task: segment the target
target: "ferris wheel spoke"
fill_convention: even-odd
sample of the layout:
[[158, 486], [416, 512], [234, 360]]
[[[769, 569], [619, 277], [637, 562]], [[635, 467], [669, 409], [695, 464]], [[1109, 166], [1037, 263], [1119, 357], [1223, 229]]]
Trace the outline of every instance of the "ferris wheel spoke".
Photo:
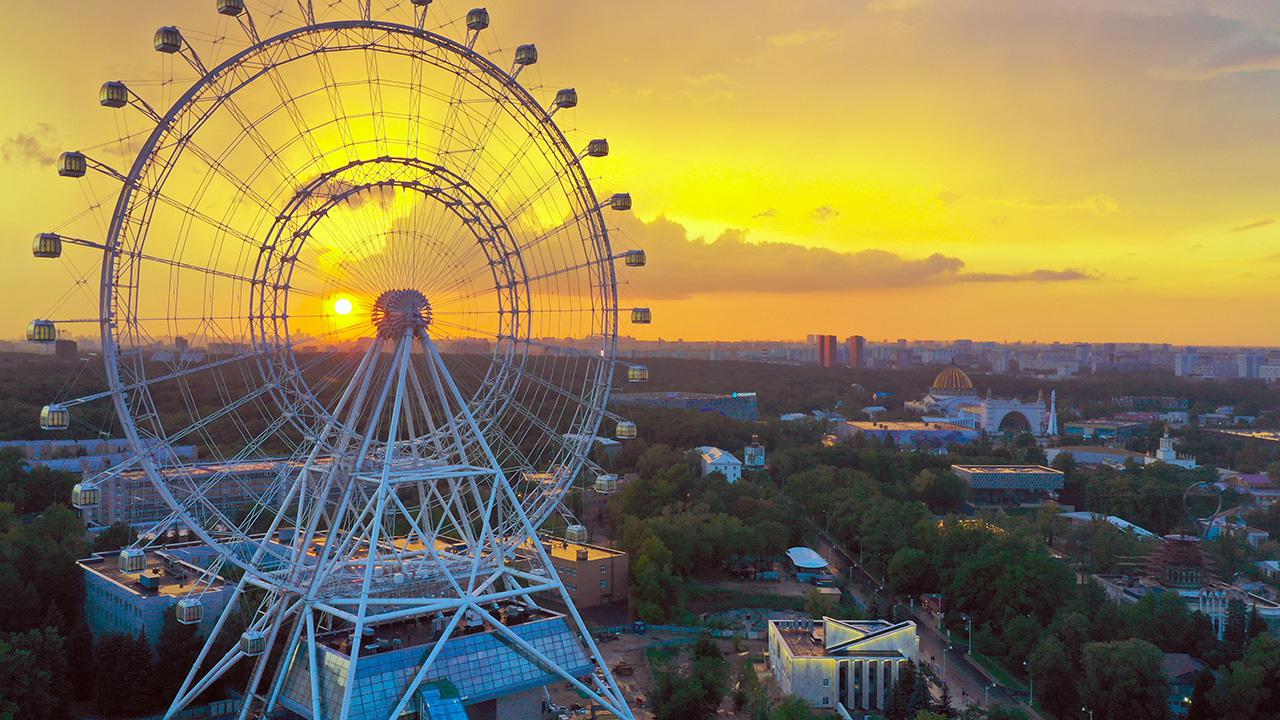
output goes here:
[[117, 388], [70, 400], [60, 403], [66, 406], [74, 406], [109, 397], [118, 393], [125, 394], [160, 383], [173, 380], [183, 375], [197, 373], [250, 359], [256, 359], [263, 355], [262, 350], [240, 354], [196, 366], [189, 367], [152, 378]]
[[348, 116], [344, 110], [340, 90], [336, 82], [331, 63], [326, 53], [322, 51], [314, 53], [314, 58], [322, 80], [342, 143], [342, 147], [349, 160], [353, 159], [351, 150], [356, 144], [351, 130]]
[[257, 207], [270, 214], [274, 214], [275, 210], [270, 201], [227, 167], [224, 162], [200, 146], [192, 137], [188, 135], [183, 145], [184, 149], [192, 153], [206, 164], [209, 169], [228, 182], [232, 184], [241, 195], [250, 199]]

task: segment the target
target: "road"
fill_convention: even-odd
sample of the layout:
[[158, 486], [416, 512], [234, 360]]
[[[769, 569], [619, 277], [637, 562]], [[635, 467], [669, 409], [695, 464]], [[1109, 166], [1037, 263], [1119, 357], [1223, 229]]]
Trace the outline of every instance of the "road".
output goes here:
[[[1033, 718], [1040, 717], [1025, 703], [1025, 695], [1016, 697], [1002, 686], [993, 686], [963, 655], [967, 648], [958, 644], [949, 650], [946, 639], [938, 630], [936, 617], [921, 608], [898, 604], [894, 606], [896, 617], [906, 610], [918, 626], [920, 643], [921, 661], [931, 666], [935, 674], [943, 679], [951, 695], [954, 706], [960, 709], [975, 704], [984, 707], [986, 703], [1019, 709]], [[828, 561], [832, 569], [846, 579], [849, 590], [865, 606], [870, 606], [873, 593], [883, 592], [882, 600], [893, 601], [891, 594], [849, 554], [819, 531], [819, 551]], [[988, 694], [984, 700], [984, 687]], [[945, 653], [945, 678], [944, 673], [944, 649]]]

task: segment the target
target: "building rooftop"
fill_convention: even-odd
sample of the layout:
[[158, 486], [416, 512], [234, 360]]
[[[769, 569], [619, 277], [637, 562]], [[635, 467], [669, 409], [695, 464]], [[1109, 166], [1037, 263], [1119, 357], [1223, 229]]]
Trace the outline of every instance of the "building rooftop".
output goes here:
[[827, 560], [810, 548], [802, 546], [788, 548], [787, 553], [788, 557], [798, 568], [807, 569], [826, 569], [828, 565]]
[[952, 423], [944, 422], [900, 421], [847, 421], [846, 424], [860, 431], [970, 431], [973, 429]]
[[811, 657], [844, 656], [899, 658], [903, 657], [903, 653], [895, 649], [887, 649], [875, 641], [885, 636], [909, 629], [914, 636], [916, 629], [915, 623], [910, 621], [894, 623], [884, 620], [839, 620], [825, 616], [821, 621], [807, 620], [769, 620], [770, 624], [785, 642], [788, 649], [793, 656]]
[[1126, 427], [1147, 424], [1135, 420], [1112, 418], [1100, 418], [1102, 419], [1080, 420], [1068, 421], [1063, 424], [1066, 426], [1098, 428], [1109, 428]]
[[697, 399], [701, 400], [710, 399], [748, 397], [754, 397], [756, 393], [714, 393], [670, 391], [662, 392], [636, 392], [614, 393], [609, 397], [622, 401], [629, 400], [672, 399]]
[[1136, 535], [1144, 538], [1155, 539], [1160, 536], [1139, 526], [1116, 516], [1087, 511], [1072, 512], [1062, 513], [1061, 517], [1074, 522], [1094, 522], [1101, 521], [1109, 523], [1119, 529], [1132, 532]]
[[[624, 555], [622, 551], [600, 546], [585, 543], [569, 541], [565, 539], [556, 537], [544, 537], [544, 548], [553, 559], [572, 561], [579, 561], [579, 551], [587, 551], [586, 561], [597, 561], [610, 559]], [[532, 553], [533, 549], [527, 541], [523, 548]]]
[[1147, 457], [1142, 453], [1120, 448], [1113, 448], [1102, 446], [1064, 446], [1053, 449], [1061, 453], [1083, 453], [1098, 454], [1127, 457], [1131, 457], [1136, 459]]
[[188, 595], [196, 584], [207, 585], [212, 591], [223, 586], [222, 580], [183, 560], [178, 552], [168, 552], [170, 548], [180, 550], [184, 547], [204, 547], [197, 543], [191, 543], [185, 546], [172, 546], [162, 549], [149, 549], [145, 551], [145, 567], [141, 573], [126, 573], [120, 570], [117, 552], [96, 553], [78, 562], [80, 568], [97, 575], [138, 596], [158, 596], [181, 597]]
[[1017, 474], [1041, 473], [1056, 475], [1063, 475], [1062, 471], [1039, 465], [967, 465], [951, 465], [954, 471], [970, 473]]
[[735, 456], [717, 447], [711, 446], [702, 446], [697, 449], [700, 454], [703, 461], [709, 464], [717, 464], [740, 465], [743, 463]]

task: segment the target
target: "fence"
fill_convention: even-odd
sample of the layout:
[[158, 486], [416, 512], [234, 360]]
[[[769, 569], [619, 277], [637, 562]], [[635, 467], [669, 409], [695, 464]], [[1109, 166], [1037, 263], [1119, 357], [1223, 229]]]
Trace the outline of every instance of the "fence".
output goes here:
[[[753, 631], [744, 633], [737, 631], [694, 626], [660, 625], [646, 625], [645, 632], [697, 635], [707, 633], [716, 638], [725, 639], [731, 639], [735, 637], [751, 640], [760, 640], [766, 637], [764, 633]], [[593, 634], [598, 635], [608, 633], [616, 634], [631, 633], [635, 631], [633, 624], [593, 629]]]

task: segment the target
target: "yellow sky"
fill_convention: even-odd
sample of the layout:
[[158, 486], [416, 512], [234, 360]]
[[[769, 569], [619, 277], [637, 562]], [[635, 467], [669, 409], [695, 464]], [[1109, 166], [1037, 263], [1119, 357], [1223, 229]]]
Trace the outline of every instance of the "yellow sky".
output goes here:
[[[1071, 340], [1280, 345], [1280, 295], [1273, 290], [1280, 275], [1280, 207], [1280, 8], [1267, 0], [1155, 0], [1121, 3], [1104, 0], [777, 0], [616, 2], [496, 0], [487, 4], [495, 20], [479, 47], [493, 52], [535, 40], [542, 59], [524, 79], [541, 98], [562, 86], [576, 86], [583, 104], [562, 117], [576, 142], [607, 135], [613, 155], [591, 166], [601, 194], [627, 189], [635, 197], [636, 219], [619, 218], [618, 244], [649, 250], [649, 268], [622, 272], [624, 304], [653, 306], [656, 322], [632, 335], [687, 339], [792, 338], [815, 332], [883, 337]], [[4, 169], [0, 221], [13, 261], [0, 264], [0, 295], [7, 307], [0, 336], [16, 336], [30, 314], [44, 314], [94, 259], [85, 253], [66, 259], [75, 269], [29, 259], [30, 236], [69, 220], [94, 198], [51, 171], [51, 159], [63, 148], [92, 146], [145, 127], [141, 116], [97, 107], [96, 90], [103, 80], [159, 78], [165, 60], [149, 49], [157, 25], [178, 23], [211, 58], [227, 52], [212, 41], [239, 31], [215, 14], [213, 0], [137, 0], [125, 13], [118, 4], [49, 0], [0, 5], [0, 19], [10, 31], [0, 50], [6, 111], [0, 117]], [[438, 0], [431, 11], [441, 18], [460, 16], [470, 3]], [[177, 89], [133, 83], [161, 107]], [[109, 182], [80, 185], [111, 200]]]

